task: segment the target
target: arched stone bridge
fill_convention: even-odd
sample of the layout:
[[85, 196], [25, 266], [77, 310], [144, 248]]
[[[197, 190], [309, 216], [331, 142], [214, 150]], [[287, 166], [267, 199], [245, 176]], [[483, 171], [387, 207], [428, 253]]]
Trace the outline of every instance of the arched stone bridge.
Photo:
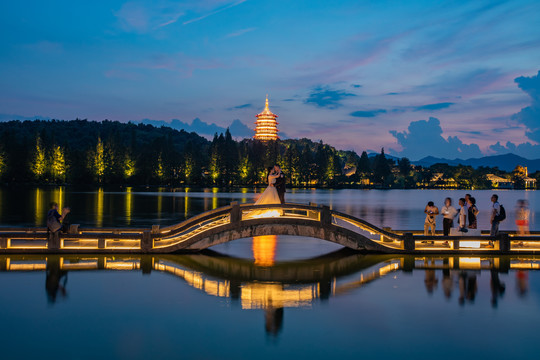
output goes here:
[[[105, 229], [101, 228], [83, 229], [72, 225], [68, 234], [58, 234], [54, 236], [47, 236], [46, 229], [40, 228], [23, 229], [19, 228], [8, 228], [0, 229], [0, 253], [170, 253], [186, 251], [197, 251], [238, 239], [264, 235], [289, 235], [316, 238], [332, 242], [357, 251], [398, 254], [403, 253], [507, 253], [514, 252], [507, 233], [496, 238], [483, 236], [470, 237], [428, 237], [415, 235], [411, 232], [393, 232], [382, 229], [363, 220], [331, 209], [327, 206], [317, 206], [297, 204], [268, 205], [239, 204], [235, 202], [230, 205], [203, 213], [175, 225], [166, 227], [152, 226], [152, 229]], [[540, 236], [523, 238], [511, 237], [515, 241], [527, 240], [526, 246], [514, 251], [533, 253], [540, 250]], [[495, 241], [495, 247], [487, 247], [488, 241]]]

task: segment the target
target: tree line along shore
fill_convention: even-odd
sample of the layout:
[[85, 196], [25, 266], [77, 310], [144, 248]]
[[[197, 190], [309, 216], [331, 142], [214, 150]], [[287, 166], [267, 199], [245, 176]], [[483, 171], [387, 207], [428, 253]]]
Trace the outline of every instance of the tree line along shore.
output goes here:
[[214, 186], [223, 187], [264, 185], [266, 181], [266, 168], [279, 163], [287, 176], [287, 185], [292, 187], [351, 188], [438, 188], [489, 189], [498, 187], [527, 188], [535, 187], [539, 172], [529, 175], [523, 167], [518, 166], [512, 173], [493, 168], [436, 164], [429, 167], [415, 166], [406, 158], [396, 160], [386, 157], [383, 148], [379, 154], [370, 156], [365, 151], [360, 155], [353, 151], [341, 151], [327, 144], [306, 139], [292, 139], [264, 142], [251, 139], [234, 140], [228, 130], [223, 134], [216, 134], [211, 141], [197, 134], [171, 128], [104, 120], [100, 122], [83, 120], [61, 121], [10, 121], [0, 123], [0, 181], [5, 184], [21, 183], [38, 184], [97, 184], [184, 186]]

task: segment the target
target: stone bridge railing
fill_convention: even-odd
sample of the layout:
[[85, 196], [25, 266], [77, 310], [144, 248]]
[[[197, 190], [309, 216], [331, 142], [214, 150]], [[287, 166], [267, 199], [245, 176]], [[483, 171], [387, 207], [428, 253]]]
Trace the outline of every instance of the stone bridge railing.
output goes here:
[[83, 228], [72, 224], [67, 234], [48, 234], [45, 228], [0, 228], [0, 253], [166, 253], [184, 251], [196, 251], [236, 239], [262, 235], [291, 235], [313, 237], [337, 243], [351, 249], [383, 253], [540, 253], [540, 233], [535, 233], [530, 236], [520, 237], [513, 233], [503, 233], [497, 237], [481, 236], [424, 236], [412, 231], [392, 231], [386, 228], [382, 229], [356, 217], [333, 210], [327, 206], [305, 205], [301, 204], [267, 205], [239, 204], [234, 202], [230, 205], [203, 213], [175, 225], [163, 227], [155, 225], [150, 228]]

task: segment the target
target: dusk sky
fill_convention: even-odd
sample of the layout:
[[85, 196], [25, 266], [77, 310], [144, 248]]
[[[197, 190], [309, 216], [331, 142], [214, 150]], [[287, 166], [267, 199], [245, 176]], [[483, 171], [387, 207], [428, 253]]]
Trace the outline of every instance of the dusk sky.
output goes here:
[[280, 129], [291, 138], [306, 137], [323, 141], [344, 150], [374, 150], [417, 159], [429, 155], [451, 158], [466, 158], [511, 152], [530, 158], [540, 158], [540, 1], [266, 1], [252, 0], [230, 1], [111, 1], [3, 1], [0, 7], [1, 48], [0, 55], [0, 120], [42, 118], [135, 121], [145, 119], [192, 122], [195, 118], [227, 128], [236, 118], [252, 128], [256, 115], [264, 106], [265, 95], [269, 94], [271, 110], [279, 115]]

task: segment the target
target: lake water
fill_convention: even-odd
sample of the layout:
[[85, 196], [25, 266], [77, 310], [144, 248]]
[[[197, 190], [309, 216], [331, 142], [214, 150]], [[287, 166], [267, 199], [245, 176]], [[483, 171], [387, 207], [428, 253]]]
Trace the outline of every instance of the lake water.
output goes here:
[[[152, 190], [131, 188], [121, 189], [80, 189], [69, 187], [59, 187], [37, 188], [19, 187], [5, 188], [0, 187], [0, 226], [45, 226], [45, 218], [49, 203], [54, 200], [62, 206], [67, 205], [71, 207], [70, 222], [86, 226], [109, 227], [149, 227], [153, 224], [166, 225], [174, 224], [205, 211], [228, 205], [233, 201], [244, 203], [254, 202], [262, 190], [244, 188], [231, 192], [220, 192], [218, 188], [201, 190], [181, 189], [172, 192], [165, 189]], [[286, 195], [286, 201], [307, 204], [311, 202], [330, 206], [334, 209], [359, 217], [379, 226], [386, 226], [395, 229], [422, 229], [425, 217], [423, 210], [428, 201], [433, 201], [440, 209], [446, 196], [453, 198], [456, 208], [458, 199], [468, 193], [477, 199], [477, 205], [480, 211], [478, 218], [478, 226], [482, 229], [489, 229], [490, 203], [491, 194], [497, 193], [506, 209], [508, 218], [499, 226], [503, 230], [515, 230], [514, 219], [514, 207], [518, 199], [527, 199], [531, 207], [531, 230], [540, 230], [540, 226], [534, 221], [540, 214], [540, 192], [520, 190], [490, 191], [436, 190], [318, 190], [291, 189]], [[442, 229], [442, 219], [438, 217], [438, 229]]]
[[[537, 329], [540, 317], [540, 257], [418, 257], [358, 254], [321, 240], [287, 236], [262, 236], [219, 245], [201, 254], [152, 256], [4, 256], [0, 255], [0, 346], [2, 358], [85, 359], [108, 358], [131, 359], [167, 358], [200, 359], [353, 358], [380, 359], [534, 358], [538, 353]], [[259, 195], [249, 188], [234, 192], [220, 192], [215, 189], [177, 191], [128, 189], [24, 188], [0, 188], [0, 225], [5, 226], [44, 226], [48, 201], [56, 201], [72, 207], [71, 222], [87, 226], [147, 227], [152, 224], [173, 224], [203, 211], [226, 205], [232, 201], [251, 202]], [[394, 229], [421, 229], [424, 220], [423, 209], [429, 199], [439, 205], [447, 195], [457, 200], [465, 191], [425, 190], [295, 190], [286, 194], [289, 202], [326, 204], [336, 209]], [[518, 199], [528, 199], [533, 210], [532, 229], [536, 229], [538, 194], [533, 191], [499, 191], [500, 199], [508, 211], [508, 218], [500, 228], [513, 230], [513, 206]], [[480, 208], [479, 227], [487, 229], [490, 191], [471, 191]]]

